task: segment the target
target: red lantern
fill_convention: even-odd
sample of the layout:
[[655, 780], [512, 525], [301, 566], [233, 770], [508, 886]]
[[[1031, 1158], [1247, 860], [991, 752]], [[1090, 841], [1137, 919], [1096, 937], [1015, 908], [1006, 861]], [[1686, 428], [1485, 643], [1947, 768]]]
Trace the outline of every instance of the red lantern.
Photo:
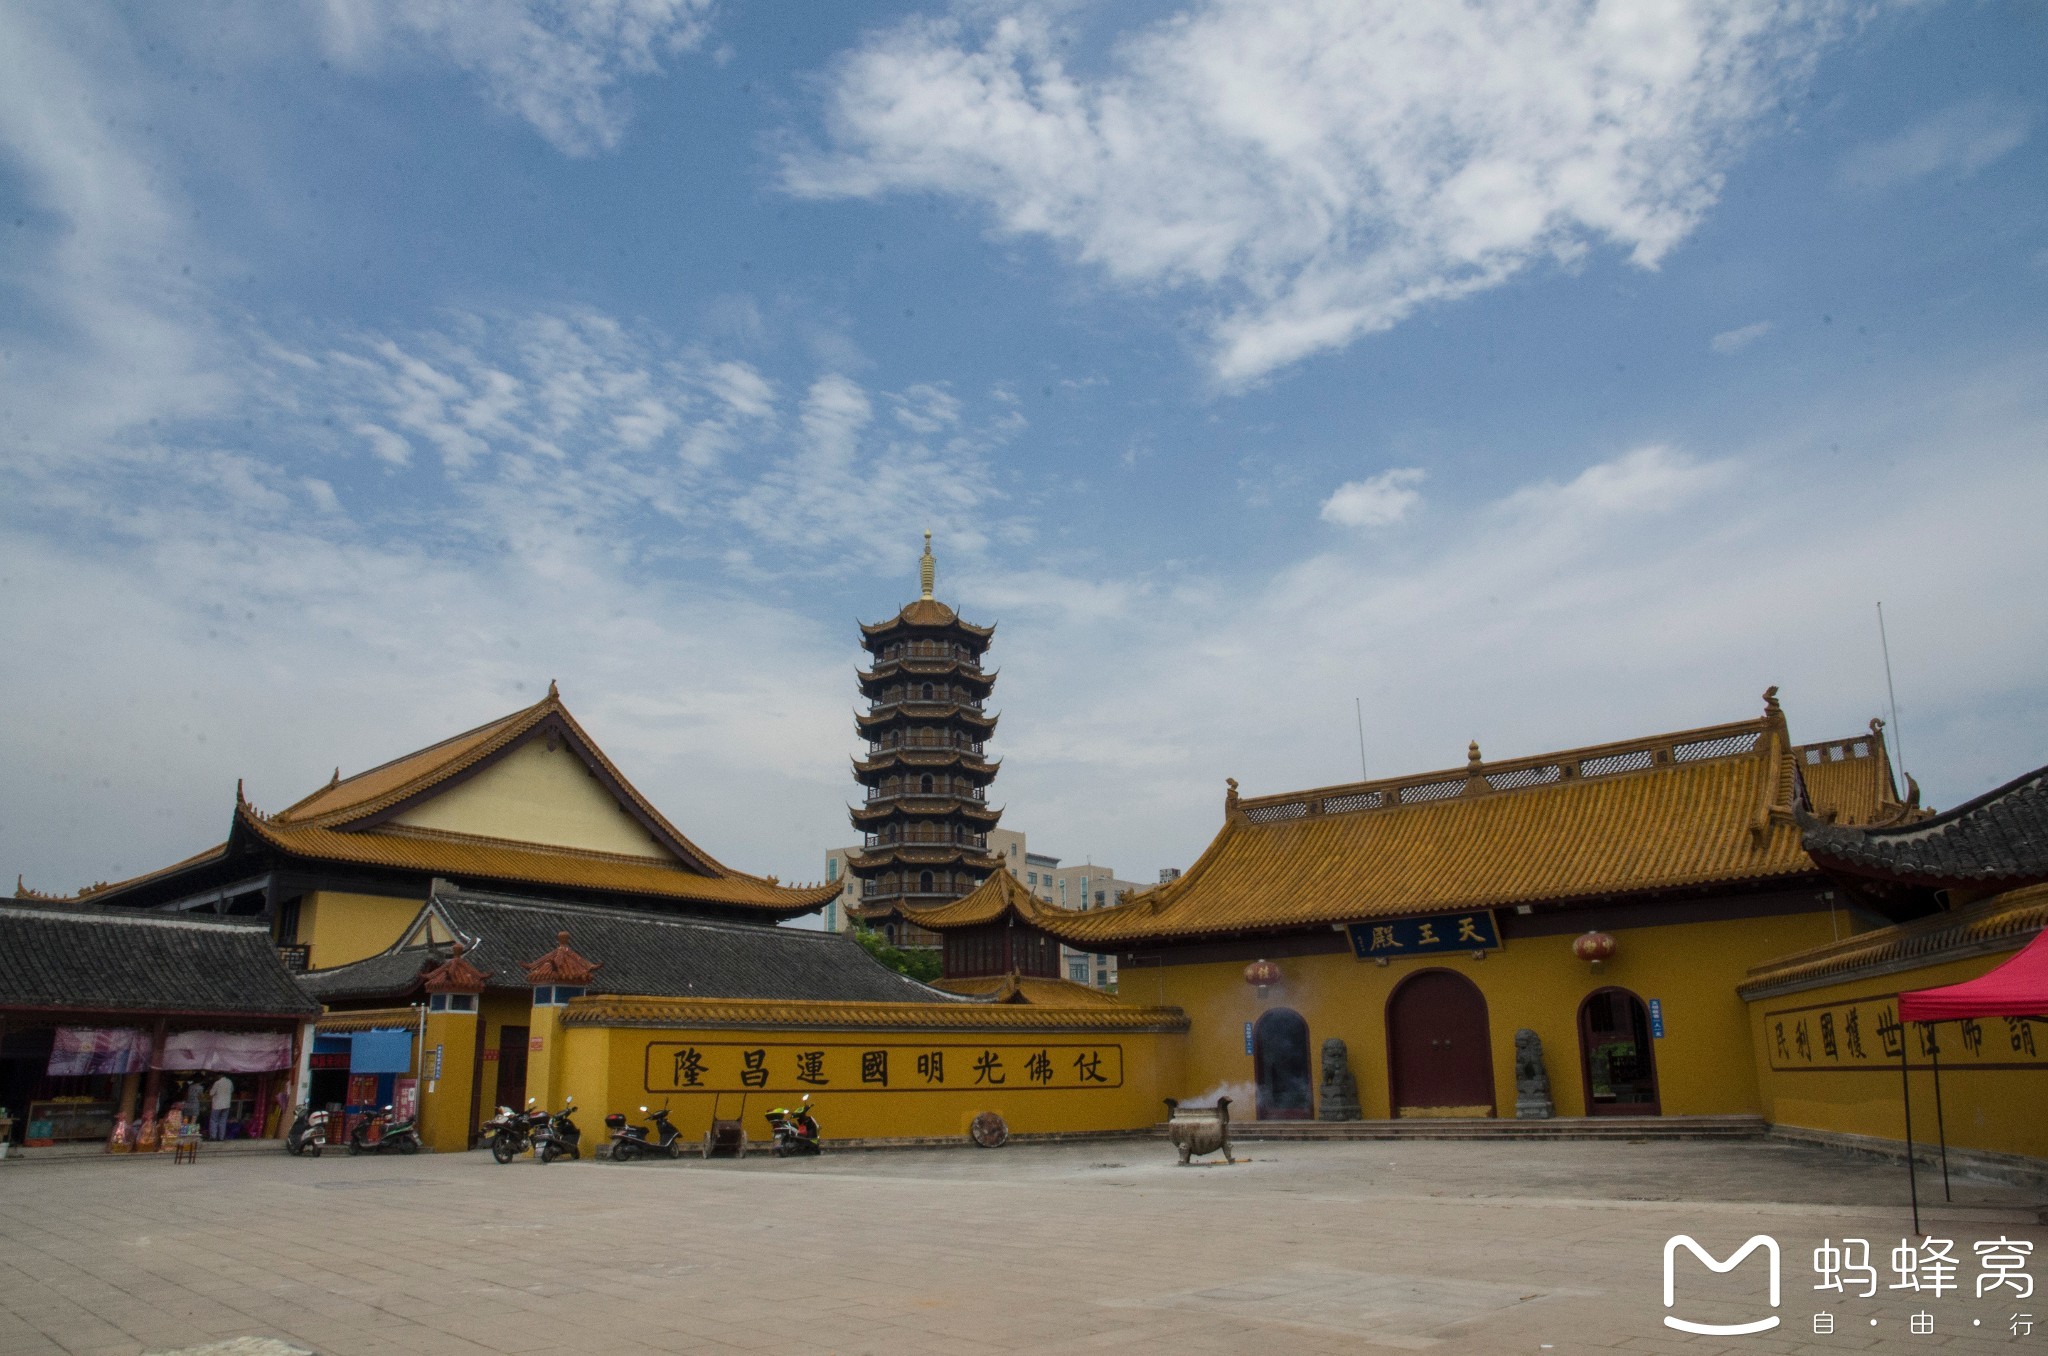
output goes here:
[[1277, 964], [1260, 958], [1246, 966], [1243, 977], [1247, 983], [1257, 987], [1262, 998], [1267, 988], [1280, 982], [1282, 972]]
[[1600, 931], [1590, 931], [1574, 939], [1572, 946], [1575, 956], [1590, 963], [1597, 969], [1602, 963], [1613, 955], [1616, 949], [1616, 941], [1611, 935]]

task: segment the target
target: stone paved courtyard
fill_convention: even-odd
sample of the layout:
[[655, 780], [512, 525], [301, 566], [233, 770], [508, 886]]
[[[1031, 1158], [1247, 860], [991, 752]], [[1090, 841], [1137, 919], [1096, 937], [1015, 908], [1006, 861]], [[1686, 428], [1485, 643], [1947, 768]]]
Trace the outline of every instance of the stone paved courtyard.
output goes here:
[[[167, 1159], [0, 1164], [0, 1356], [174, 1351], [254, 1336], [324, 1353], [667, 1352], [1480, 1352], [2040, 1352], [2048, 1356], [2048, 1321], [2014, 1337], [2013, 1313], [2048, 1319], [2048, 1295], [1975, 1299], [1973, 1241], [2003, 1236], [2036, 1244], [2031, 1275], [2048, 1282], [2048, 1202], [2037, 1193], [1959, 1182], [1956, 1204], [1925, 1209], [1929, 1232], [1957, 1239], [1964, 1292], [1934, 1301], [1880, 1288], [1876, 1299], [1815, 1295], [1812, 1253], [1823, 1236], [1870, 1238], [1881, 1287], [1897, 1280], [1886, 1263], [1908, 1226], [1900, 1171], [1807, 1148], [1755, 1143], [1251, 1143], [1248, 1163], [1179, 1169], [1161, 1141], [1127, 1140], [1049, 1146], [844, 1154], [807, 1162], [497, 1165], [486, 1154], [293, 1161], [281, 1153], [226, 1155], [175, 1168]], [[1756, 1232], [1784, 1246], [1783, 1326], [1759, 1337], [1695, 1338], [1662, 1327], [1662, 1244], [1679, 1232], [1723, 1257]], [[1692, 1262], [1680, 1271], [1680, 1311], [1702, 1322], [1731, 1322], [1768, 1313], [1758, 1257], [1722, 1277]], [[1935, 1335], [1910, 1335], [1909, 1314], [1931, 1313]], [[1820, 1308], [1836, 1315], [1834, 1336], [1811, 1333]]]

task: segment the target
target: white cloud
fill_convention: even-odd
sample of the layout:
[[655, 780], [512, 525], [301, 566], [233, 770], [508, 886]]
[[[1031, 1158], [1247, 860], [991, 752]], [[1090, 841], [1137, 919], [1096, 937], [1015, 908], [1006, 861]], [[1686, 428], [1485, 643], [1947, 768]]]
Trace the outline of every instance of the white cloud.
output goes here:
[[1844, 159], [1837, 176], [1845, 187], [1873, 191], [1898, 186], [1939, 172], [1958, 180], [1974, 174], [2022, 145], [2030, 134], [2032, 117], [2028, 109], [1983, 97], [1951, 106], [1932, 115], [1890, 139], [1861, 146]]
[[1320, 516], [1324, 521], [1348, 527], [1367, 528], [1387, 526], [1400, 521], [1421, 499], [1420, 492], [1413, 487], [1421, 483], [1427, 473], [1420, 468], [1395, 468], [1366, 479], [1341, 485], [1321, 507]]
[[1208, 0], [1124, 40], [1105, 74], [1080, 74], [1063, 61], [1066, 7], [1021, 2], [908, 22], [875, 35], [836, 67], [827, 102], [829, 150], [786, 157], [783, 182], [795, 194], [823, 197], [933, 190], [984, 203], [1003, 232], [1050, 239], [1124, 286], [1187, 288], [1203, 295], [1215, 374], [1235, 384], [1397, 323], [1419, 307], [1492, 287], [1543, 258], [1568, 258], [1604, 242], [1650, 269], [1693, 229], [1718, 196], [1721, 169], [1743, 135], [1803, 73], [1831, 30], [1827, 1], [1787, 5], [1758, 0], [1612, 0], [1597, 4], [1406, 5], [1338, 0]]
[[616, 146], [629, 117], [616, 88], [626, 77], [658, 73], [662, 58], [697, 48], [707, 36], [712, 0], [327, 0], [322, 31], [328, 51], [337, 59], [355, 64], [431, 50], [475, 78], [500, 110], [523, 119], [565, 155], [587, 155]]
[[[2004, 369], [1913, 390], [1819, 399], [1782, 422], [1770, 441], [1705, 457], [1654, 446], [1596, 460], [1577, 473], [1462, 505], [1439, 495], [1429, 537], [1392, 546], [1365, 534], [1256, 578], [1182, 576], [1036, 580], [1041, 605], [979, 584], [969, 598], [979, 618], [998, 620], [1006, 817], [1061, 853], [1091, 852], [1127, 872], [1190, 862], [1220, 825], [1224, 776], [1238, 777], [1248, 794], [1330, 784], [1358, 776], [1351, 699], [1362, 696], [1374, 776], [1461, 766], [1468, 738], [1500, 758], [1750, 716], [1765, 685], [1781, 684], [1796, 738], [1852, 734], [1885, 708], [1872, 602], [1885, 598], [1911, 767], [1941, 804], [1953, 804], [2048, 760], [2039, 675], [2048, 665], [2048, 630], [2010, 626], [2048, 586], [2048, 546], [2027, 524], [2048, 490], [2048, 411], [2035, 354]], [[1869, 449], [1854, 478], [1816, 452], [1836, 439]], [[1114, 598], [1121, 586], [1135, 597], [1119, 608], [1059, 608], [1063, 594]], [[1073, 672], [1076, 655], [1115, 657]]]
[[1714, 334], [1708, 343], [1714, 353], [1724, 355], [1736, 353], [1769, 333], [1774, 325], [1769, 321], [1760, 321], [1748, 325]]

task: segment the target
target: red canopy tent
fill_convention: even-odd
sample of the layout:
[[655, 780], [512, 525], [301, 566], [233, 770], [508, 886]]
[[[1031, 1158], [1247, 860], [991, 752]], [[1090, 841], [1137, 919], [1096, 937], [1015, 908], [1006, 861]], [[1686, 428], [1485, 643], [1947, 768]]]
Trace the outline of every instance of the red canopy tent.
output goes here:
[[2048, 1015], [2048, 930], [2044, 932], [2008, 960], [1976, 979], [1936, 988], [1899, 994], [1899, 1017], [1901, 1021], [1931, 1021], [1990, 1016], [2034, 1017]]
[[[2015, 1017], [2048, 1020], [2048, 931], [2043, 931], [2011, 958], [1979, 977], [1952, 985], [1899, 993], [1899, 1020], [1930, 1024], [1944, 1020], [1986, 1017]], [[1909, 1080], [1904, 1039], [1900, 1043], [1902, 1083], [1905, 1089], [1905, 1123], [1910, 1187], [1913, 1199], [1914, 1227], [1918, 1234], [1917, 1179], [1913, 1155]], [[1946, 1199], [1950, 1195], [1945, 1137], [1945, 1118], [1942, 1112], [1938, 1045], [1930, 1045]]]

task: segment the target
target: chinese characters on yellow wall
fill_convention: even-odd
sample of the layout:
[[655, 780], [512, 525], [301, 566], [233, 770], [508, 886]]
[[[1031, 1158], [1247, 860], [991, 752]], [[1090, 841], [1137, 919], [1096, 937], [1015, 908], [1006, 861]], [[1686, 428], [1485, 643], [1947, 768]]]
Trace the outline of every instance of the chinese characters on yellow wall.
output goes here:
[[1929, 1067], [1937, 1057], [1943, 1065], [1960, 1068], [2048, 1067], [2048, 1026], [2023, 1018], [1987, 1018], [1944, 1021], [1936, 1024], [1900, 1023], [1896, 995], [1878, 995], [1836, 1003], [1766, 1011], [1764, 1031], [1771, 1067], [1778, 1072], [1836, 1068], [1896, 1068], [1903, 1054], [1911, 1067]]
[[1123, 1052], [1120, 1044], [908, 1044], [834, 1045], [793, 1042], [651, 1042], [646, 1051], [644, 1086], [649, 1093], [693, 1092], [940, 1091], [1116, 1088], [1123, 1082]]

